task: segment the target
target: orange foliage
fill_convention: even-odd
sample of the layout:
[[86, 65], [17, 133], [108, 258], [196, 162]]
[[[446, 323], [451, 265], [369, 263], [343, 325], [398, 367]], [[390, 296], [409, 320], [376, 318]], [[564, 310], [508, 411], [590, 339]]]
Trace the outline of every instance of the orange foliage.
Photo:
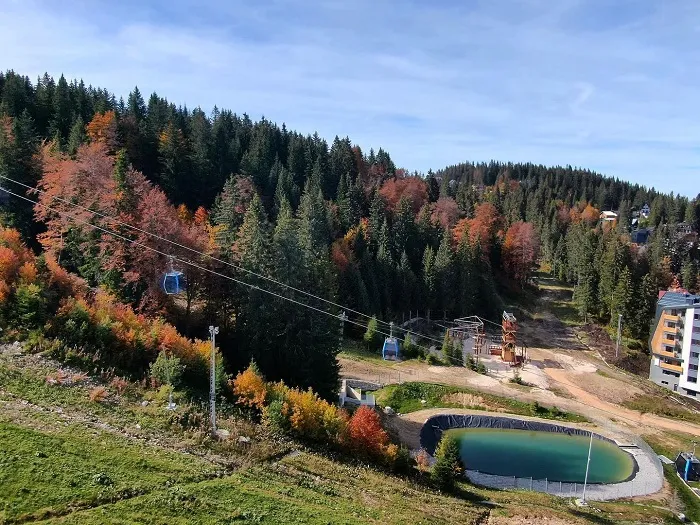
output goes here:
[[105, 401], [108, 396], [108, 392], [104, 387], [100, 386], [92, 389], [89, 393], [89, 399], [93, 402], [101, 403]]
[[503, 246], [504, 267], [509, 275], [518, 282], [524, 284], [531, 272], [538, 256], [539, 252], [539, 242], [533, 224], [524, 222], [516, 222], [508, 229]]
[[591, 225], [598, 221], [601, 212], [590, 204], [588, 204], [585, 208], [581, 214], [581, 219], [590, 225]]
[[188, 223], [192, 222], [193, 218], [192, 214], [185, 204], [180, 204], [177, 208], [177, 214], [180, 221], [184, 223]]
[[379, 192], [391, 209], [395, 209], [403, 196], [410, 202], [413, 212], [417, 213], [420, 209], [428, 200], [428, 190], [427, 185], [423, 179], [419, 177], [396, 177], [386, 181], [382, 186]]
[[194, 215], [194, 221], [196, 225], [203, 226], [207, 224], [209, 220], [209, 215], [207, 211], [201, 206], [197, 208], [197, 209]]
[[115, 151], [117, 144], [117, 126], [116, 115], [114, 111], [110, 110], [103, 113], [96, 113], [92, 120], [86, 127], [86, 133], [91, 142], [100, 143], [104, 144], [110, 151]]
[[34, 263], [30, 262], [25, 262], [19, 269], [19, 276], [21, 280], [28, 284], [35, 283], [37, 279], [38, 275], [38, 271]]
[[336, 406], [320, 398], [310, 389], [304, 391], [296, 389], [289, 389], [279, 384], [276, 389], [284, 392], [283, 414], [289, 419], [291, 429], [302, 437], [313, 440], [337, 440], [345, 431], [347, 420], [347, 414]]
[[262, 410], [264, 406], [267, 395], [267, 385], [261, 376], [257, 374], [251, 365], [244, 371], [238, 374], [234, 380], [229, 382], [229, 384], [233, 392], [238, 398], [238, 403], [254, 408]]
[[453, 239], [456, 245], [461, 242], [464, 235], [468, 234], [469, 243], [473, 245], [479, 243], [485, 255], [490, 252], [492, 240], [499, 230], [501, 219], [495, 206], [490, 203], [482, 203], [476, 207], [474, 219], [463, 219], [457, 222], [452, 231]]
[[362, 453], [378, 456], [382, 455], [389, 442], [389, 438], [386, 432], [382, 427], [379, 417], [375, 410], [367, 406], [362, 406], [355, 411], [347, 426], [347, 433], [348, 445], [355, 450]]

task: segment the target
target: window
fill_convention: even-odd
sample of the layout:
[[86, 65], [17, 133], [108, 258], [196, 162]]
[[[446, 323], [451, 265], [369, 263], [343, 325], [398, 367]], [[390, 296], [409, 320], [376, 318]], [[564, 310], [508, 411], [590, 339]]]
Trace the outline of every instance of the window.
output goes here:
[[692, 370], [698, 370], [698, 365], [690, 364], [689, 365], [689, 369]]
[[670, 312], [671, 317], [672, 316], [676, 316], [678, 315], [678, 311], [674, 309], [673, 308]]
[[691, 345], [700, 345], [700, 340], [693, 339], [692, 341], [691, 339]]
[[695, 383], [697, 383], [697, 377], [689, 376], [688, 377], [688, 382]]
[[665, 333], [665, 337], [667, 340], [671, 340], [671, 341], [675, 340], [675, 334]]
[[700, 357], [700, 352], [690, 352], [691, 358], [696, 358]]
[[664, 385], [668, 385], [668, 381], [662, 381], [661, 384]]
[[700, 314], [695, 314], [694, 317], [695, 320], [700, 320]]
[[670, 328], [674, 328], [676, 327], [676, 323], [674, 322], [667, 322], [666, 325], [666, 327]]
[[671, 353], [675, 352], [674, 351], [674, 348], [670, 346], [666, 345], [665, 347], [665, 351]]

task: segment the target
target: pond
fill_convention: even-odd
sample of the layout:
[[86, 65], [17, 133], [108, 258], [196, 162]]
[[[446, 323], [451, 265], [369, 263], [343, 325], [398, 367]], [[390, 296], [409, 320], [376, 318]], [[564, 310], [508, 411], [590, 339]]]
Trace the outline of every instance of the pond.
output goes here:
[[[489, 474], [567, 482], [584, 482], [590, 437], [553, 432], [500, 429], [469, 428], [447, 430], [446, 432], [457, 436], [460, 442], [462, 458], [467, 468]], [[590, 468], [588, 478], [588, 483], [614, 483], [628, 480], [634, 473], [636, 464], [631, 455], [622, 450], [613, 443], [593, 437]]]

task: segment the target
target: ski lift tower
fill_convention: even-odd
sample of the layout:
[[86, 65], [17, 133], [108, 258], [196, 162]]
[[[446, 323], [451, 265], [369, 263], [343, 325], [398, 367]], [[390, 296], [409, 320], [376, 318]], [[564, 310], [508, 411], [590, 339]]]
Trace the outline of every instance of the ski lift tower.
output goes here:
[[504, 311], [502, 318], [502, 335], [501, 356], [503, 361], [509, 362], [514, 365], [517, 365], [516, 348], [516, 338], [517, 326], [515, 316], [511, 313]]
[[470, 317], [459, 318], [454, 320], [455, 326], [448, 331], [451, 338], [459, 340], [463, 342], [471, 338], [474, 342], [472, 350], [473, 354], [478, 356], [482, 352], [485, 341], [485, 330], [483, 320], [477, 316], [468, 316]]

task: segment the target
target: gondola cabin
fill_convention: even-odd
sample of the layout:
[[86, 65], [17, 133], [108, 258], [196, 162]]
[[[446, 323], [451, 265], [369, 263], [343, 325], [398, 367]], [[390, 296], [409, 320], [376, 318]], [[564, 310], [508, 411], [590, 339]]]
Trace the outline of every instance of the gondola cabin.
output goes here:
[[400, 355], [400, 344], [397, 338], [391, 337], [385, 338], [384, 344], [382, 350], [382, 358], [385, 360], [398, 360]]
[[186, 282], [184, 274], [182, 272], [173, 270], [165, 273], [162, 282], [162, 290], [168, 295], [176, 295], [186, 291]]

